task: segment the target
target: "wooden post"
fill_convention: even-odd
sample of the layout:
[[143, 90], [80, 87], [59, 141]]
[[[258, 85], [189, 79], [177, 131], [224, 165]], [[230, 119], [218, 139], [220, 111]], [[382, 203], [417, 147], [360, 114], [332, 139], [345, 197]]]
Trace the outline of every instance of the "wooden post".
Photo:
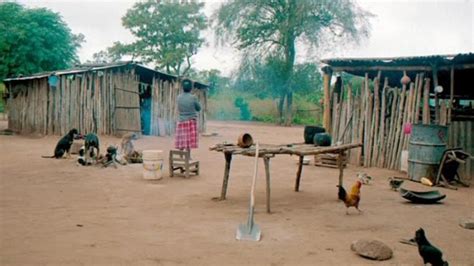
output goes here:
[[364, 151], [364, 155], [363, 166], [365, 167], [369, 167], [370, 149], [370, 138], [370, 134], [372, 119], [372, 95], [369, 88], [369, 80], [368, 73], [365, 73], [365, 78], [364, 87], [366, 104], [365, 105], [365, 114], [364, 135], [364, 145], [363, 147]]
[[429, 97], [430, 79], [426, 77], [425, 82], [423, 97], [423, 120], [423, 124], [430, 124], [430, 116], [429, 101]]
[[344, 165], [343, 163], [344, 151], [340, 151], [338, 154], [337, 158], [337, 162], [339, 171], [339, 186], [342, 186], [343, 184], [343, 173]]
[[386, 76], [384, 83], [382, 91], [382, 94], [380, 98], [381, 100], [380, 123], [379, 136], [379, 156], [378, 161], [376, 166], [382, 168], [385, 160], [385, 138], [386, 140], [385, 134], [386, 136], [385, 129], [385, 123], [386, 117], [385, 119], [386, 107], [386, 98], [388, 86], [388, 79]]
[[220, 200], [225, 200], [228, 183], [229, 176], [231, 163], [232, 157], [232, 153], [224, 153], [225, 158], [226, 162], [224, 176], [223, 183], [222, 187]]
[[445, 101], [441, 101], [440, 106], [440, 114], [439, 125], [446, 126], [447, 122], [447, 109]]
[[331, 118], [330, 89], [330, 82], [332, 74], [332, 69], [329, 67], [323, 67], [322, 71], [324, 72], [323, 77], [324, 101], [323, 108], [324, 106], [323, 121], [323, 126], [330, 134], [331, 128]]
[[380, 130], [379, 126], [380, 118], [380, 100], [379, 93], [380, 85], [381, 81], [379, 76], [375, 79], [374, 80], [374, 105], [373, 109], [374, 111], [373, 115], [374, 119], [372, 126], [372, 134], [373, 134], [371, 142], [372, 142], [372, 149], [371, 162], [369, 162], [372, 166], [376, 166], [378, 162], [379, 158], [379, 130]]
[[271, 211], [270, 204], [271, 196], [270, 198], [271, 193], [270, 182], [270, 167], [269, 165], [270, 161], [270, 157], [268, 156], [264, 156], [263, 158], [265, 167], [266, 179], [266, 193], [267, 209], [267, 213], [270, 213]]
[[453, 106], [453, 102], [454, 88], [454, 64], [451, 68], [450, 75], [450, 101], [449, 105], [447, 121], [449, 125], [451, 122], [451, 118]]
[[295, 191], [299, 191], [299, 187], [301, 176], [303, 164], [303, 160], [304, 156], [300, 155], [299, 158], [298, 168], [297, 173], [295, 185]]
[[423, 87], [424, 73], [420, 73], [419, 77], [419, 81], [417, 89], [417, 93], [415, 105], [414, 122], [416, 125], [419, 121], [419, 112], [421, 100]]
[[438, 73], [437, 68], [435, 65], [432, 70], [433, 80], [433, 84], [435, 100], [435, 124], [439, 124], [440, 119], [439, 104], [438, 93], [436, 92], [436, 88], [438, 85]]

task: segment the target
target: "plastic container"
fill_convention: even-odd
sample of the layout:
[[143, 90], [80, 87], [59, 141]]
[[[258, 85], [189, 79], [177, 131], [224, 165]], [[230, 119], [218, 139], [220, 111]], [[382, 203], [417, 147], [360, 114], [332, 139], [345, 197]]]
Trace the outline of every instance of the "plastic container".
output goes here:
[[332, 140], [331, 136], [327, 133], [316, 133], [314, 136], [314, 138], [313, 143], [317, 146], [330, 146], [332, 141]]
[[163, 151], [161, 150], [145, 150], [142, 152], [143, 166], [144, 170], [143, 171], [143, 178], [149, 180], [159, 180], [163, 178]]

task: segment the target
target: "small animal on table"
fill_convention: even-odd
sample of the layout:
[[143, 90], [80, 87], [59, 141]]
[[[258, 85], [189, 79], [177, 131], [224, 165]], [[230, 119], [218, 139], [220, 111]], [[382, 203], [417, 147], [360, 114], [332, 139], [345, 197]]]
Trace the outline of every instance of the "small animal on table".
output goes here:
[[133, 163], [135, 158], [139, 157], [140, 154], [134, 149], [133, 141], [138, 139], [138, 135], [135, 133], [127, 133], [122, 137], [121, 146], [121, 150], [124, 157], [128, 163]]
[[366, 185], [370, 183], [372, 181], [372, 177], [368, 175], [365, 173], [357, 173], [358, 180], [359, 179], [362, 183], [362, 184]]
[[389, 180], [389, 184], [392, 190], [397, 191], [399, 187], [403, 184], [404, 180], [393, 178], [395, 177], [389, 177], [388, 180]]
[[414, 239], [418, 246], [418, 250], [420, 255], [423, 259], [424, 264], [430, 263], [433, 266], [449, 266], [448, 262], [443, 260], [443, 258], [442, 251], [436, 247], [431, 244], [426, 237], [425, 232], [423, 228], [421, 228], [416, 231]]
[[58, 159], [63, 157], [65, 153], [66, 155], [69, 159], [70, 155], [69, 151], [76, 135], [80, 135], [77, 129], [73, 128], [65, 135], [59, 140], [54, 150], [54, 155], [50, 156], [41, 156], [44, 158], [54, 158]]
[[[84, 138], [85, 153], [85, 157], [86, 163], [90, 163], [92, 159], [93, 160], [97, 161], [97, 156], [101, 155], [100, 154], [100, 148], [99, 139], [97, 135], [93, 133], [88, 133]], [[94, 149], [98, 150], [95, 154]]]
[[363, 211], [359, 209], [360, 198], [361, 199], [360, 195], [360, 191], [362, 184], [360, 180], [357, 180], [354, 185], [353, 185], [350, 193], [348, 195], [347, 193], [343, 186], [336, 186], [339, 188], [338, 193], [338, 198], [344, 202], [347, 209], [346, 210], [346, 214], [348, 214], [348, 211], [349, 207], [355, 207], [359, 212], [359, 213]]
[[102, 163], [103, 167], [106, 167], [112, 164], [116, 169], [117, 167], [116, 163], [123, 165], [127, 164], [125, 162], [121, 162], [118, 157], [118, 149], [116, 146], [112, 146], [112, 145], [107, 148], [107, 152], [105, 156], [105, 157], [100, 160], [100, 163]]

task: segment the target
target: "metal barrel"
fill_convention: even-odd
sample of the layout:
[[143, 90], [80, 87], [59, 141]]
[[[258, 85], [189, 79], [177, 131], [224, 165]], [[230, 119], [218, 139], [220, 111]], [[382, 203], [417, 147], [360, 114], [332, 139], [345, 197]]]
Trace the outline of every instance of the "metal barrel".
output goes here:
[[412, 180], [419, 182], [422, 177], [429, 177], [432, 181], [436, 177], [438, 165], [447, 145], [448, 135], [447, 137], [448, 128], [447, 126], [415, 124], [412, 130], [409, 141], [408, 170], [408, 177]]

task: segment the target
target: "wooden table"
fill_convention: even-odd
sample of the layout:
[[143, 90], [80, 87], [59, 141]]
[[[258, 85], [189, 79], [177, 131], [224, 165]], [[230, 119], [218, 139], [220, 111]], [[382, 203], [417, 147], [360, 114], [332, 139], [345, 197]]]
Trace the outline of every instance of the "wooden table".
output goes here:
[[[290, 155], [295, 155], [299, 156], [299, 160], [294, 190], [299, 192], [299, 187], [303, 166], [303, 160], [304, 156], [321, 154], [326, 153], [338, 153], [337, 159], [339, 171], [339, 185], [342, 185], [343, 175], [343, 166], [342, 157], [344, 152], [350, 149], [361, 147], [361, 143], [337, 145], [338, 146], [322, 147], [309, 144], [297, 144], [272, 145], [264, 144], [259, 144], [259, 157], [264, 159], [266, 178], [266, 190], [267, 212], [270, 212], [270, 159], [277, 155], [281, 155], [285, 154]], [[242, 148], [234, 144], [220, 143], [209, 148], [210, 150], [224, 153], [226, 163], [224, 173], [221, 195], [219, 200], [225, 200], [226, 196], [232, 157], [234, 155], [255, 156], [255, 145], [248, 148]]]

